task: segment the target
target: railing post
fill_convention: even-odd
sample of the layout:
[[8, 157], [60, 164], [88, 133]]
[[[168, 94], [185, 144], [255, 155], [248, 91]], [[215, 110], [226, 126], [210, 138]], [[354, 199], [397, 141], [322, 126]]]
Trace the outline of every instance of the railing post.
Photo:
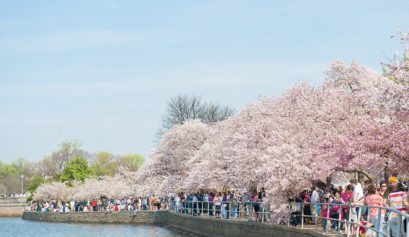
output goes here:
[[327, 233], [329, 229], [330, 223], [331, 225], [329, 218], [330, 210], [330, 206], [328, 202], [327, 204], [327, 213], [326, 217], [327, 215], [325, 222], [326, 223], [325, 226], [325, 232]]
[[315, 204], [312, 204], [316, 206], [314, 207], [315, 211], [314, 216], [315, 217], [314, 224], [315, 224], [315, 228], [319, 227], [318, 226], [318, 204], [316, 201]]
[[301, 207], [301, 229], [303, 229], [304, 225], [304, 202], [302, 202]]
[[230, 200], [229, 199], [228, 206], [229, 210], [228, 208], [229, 212], [228, 210], [228, 217], [227, 215], [228, 219], [231, 219], [232, 217], [231, 212], [232, 214], [232, 208]]
[[210, 203], [211, 202], [207, 201], [207, 214], [210, 218]]
[[338, 213], [338, 219], [337, 232], [337, 236], [339, 236], [341, 229], [341, 224], [342, 208], [342, 202], [339, 206]]
[[366, 232], [368, 232], [369, 225], [370, 219], [370, 207], [368, 206], [366, 206], [367, 211], [367, 215], [366, 218], [367, 216], [366, 221]]
[[391, 216], [392, 212], [389, 212], [387, 218], [388, 221], [386, 223], [387, 227], [386, 225], [386, 233], [388, 237], [390, 234], [390, 224]]
[[398, 217], [398, 227], [397, 225], [398, 232], [397, 230], [398, 235], [396, 236], [401, 236], [402, 227], [401, 223], [402, 225], [402, 216], [399, 212]]
[[251, 206], [249, 209], [249, 213], [250, 211], [249, 216], [249, 221], [252, 222], [253, 206], [254, 208], [253, 202], [248, 202], [252, 205]]
[[241, 214], [240, 216], [241, 210], [244, 208], [240, 208], [241, 203], [239, 201], [238, 203], [238, 218], [240, 221]]
[[357, 221], [356, 228], [356, 237], [359, 237], [359, 230], [360, 224], [359, 226], [361, 214], [362, 208], [362, 206], [359, 206], [358, 209], [356, 221]]
[[350, 233], [352, 229], [351, 217], [352, 213], [352, 206], [349, 202], [348, 206], [349, 210], [347, 211], [349, 212], [347, 226], [346, 224], [347, 237], [350, 237], [350, 234], [352, 233]]
[[376, 208], [378, 209], [377, 218], [377, 223], [373, 223], [377, 226], [375, 226], [376, 228], [376, 237], [379, 237], [380, 236], [380, 232], [384, 231], [383, 230], [381, 223], [382, 223], [381, 216], [382, 218], [382, 209], [380, 208]]

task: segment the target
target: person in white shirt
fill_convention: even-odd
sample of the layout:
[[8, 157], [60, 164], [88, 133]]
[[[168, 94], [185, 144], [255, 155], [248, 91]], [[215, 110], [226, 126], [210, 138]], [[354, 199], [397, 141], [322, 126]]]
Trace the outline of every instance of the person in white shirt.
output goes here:
[[[364, 196], [363, 189], [360, 183], [355, 179], [353, 180], [351, 180], [351, 184], [352, 184], [354, 188], [352, 200], [352, 205], [356, 207], [356, 206], [363, 205], [364, 203]], [[352, 218], [355, 220], [359, 220], [358, 211], [359, 213], [359, 207], [355, 208], [355, 213], [356, 218]], [[361, 210], [361, 215], [362, 213], [365, 210]], [[353, 210], [354, 212], [354, 209]]]
[[319, 198], [318, 189], [317, 187], [313, 187], [312, 189], [311, 202], [310, 207], [311, 215], [314, 217], [312, 218], [314, 223], [315, 225], [317, 222], [317, 217], [316, 219], [317, 213], [317, 203], [319, 202]]
[[175, 201], [175, 211], [178, 212], [179, 212], [180, 207], [180, 203], [181, 199], [178, 194], [177, 196], [176, 194]]
[[[351, 182], [351, 186], [353, 187], [353, 191], [351, 203], [351, 221], [352, 221], [359, 224], [360, 220], [361, 215], [366, 211], [359, 206], [364, 204], [364, 195], [363, 190], [361, 184], [355, 179], [353, 179], [349, 182]], [[355, 233], [357, 226], [351, 229], [352, 236]]]

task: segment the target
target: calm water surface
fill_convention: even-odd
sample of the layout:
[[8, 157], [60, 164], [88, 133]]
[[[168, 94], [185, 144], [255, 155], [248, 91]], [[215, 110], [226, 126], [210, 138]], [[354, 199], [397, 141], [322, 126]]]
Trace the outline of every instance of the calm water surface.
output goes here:
[[22, 220], [21, 218], [0, 218], [0, 237], [72, 237], [108, 237], [112, 236], [119, 237], [176, 237], [187, 237], [187, 235], [160, 227], [145, 225], [138, 226], [134, 225], [121, 225], [99, 224], [79, 224], [57, 223], [34, 222]]

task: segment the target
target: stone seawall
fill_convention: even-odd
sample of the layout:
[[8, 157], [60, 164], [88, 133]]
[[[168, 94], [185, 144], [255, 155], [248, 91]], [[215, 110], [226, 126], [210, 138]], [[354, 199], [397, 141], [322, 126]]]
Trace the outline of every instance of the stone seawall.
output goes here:
[[23, 213], [24, 209], [26, 205], [26, 198], [24, 197], [3, 197], [1, 198], [0, 199], [0, 217], [21, 217]]
[[322, 237], [323, 235], [312, 231], [296, 229], [291, 227], [258, 223], [251, 223], [242, 221], [224, 220], [201, 217], [188, 216], [166, 211], [159, 211], [155, 212], [145, 211], [135, 212], [135, 216], [132, 212], [96, 212], [74, 213], [46, 213], [24, 212], [22, 218], [25, 220], [53, 222], [80, 223], [107, 223], [130, 224], [147, 224], [163, 226], [184, 231], [202, 237], [258, 237], [262, 236], [277, 237]]
[[54, 222], [77, 223], [102, 223], [125, 224], [155, 224], [155, 217], [164, 211], [155, 212], [145, 211], [136, 213], [134, 216], [132, 212], [76, 212], [58, 213], [36, 212], [24, 212], [21, 219], [35, 221]]
[[23, 213], [24, 209], [24, 205], [9, 205], [7, 206], [0, 206], [0, 217], [21, 217]]
[[199, 236], [208, 237], [258, 237], [262, 236], [269, 237], [321, 237], [324, 235], [308, 230], [303, 230], [285, 226], [242, 221], [228, 220], [224, 220], [205, 217], [201, 217], [182, 215], [171, 212], [164, 215], [158, 215], [155, 220], [163, 225], [182, 230], [183, 231], [192, 233]]

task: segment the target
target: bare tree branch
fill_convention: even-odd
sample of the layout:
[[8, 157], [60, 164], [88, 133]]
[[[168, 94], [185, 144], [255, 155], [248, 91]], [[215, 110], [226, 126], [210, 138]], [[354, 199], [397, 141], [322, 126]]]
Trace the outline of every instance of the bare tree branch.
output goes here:
[[179, 125], [183, 123], [188, 120], [199, 119], [204, 123], [212, 123], [220, 121], [226, 119], [234, 114], [234, 110], [228, 106], [222, 106], [218, 104], [212, 103], [207, 103], [203, 102], [201, 98], [197, 96], [177, 95], [169, 100], [167, 104], [167, 110], [165, 115], [162, 120], [162, 126], [158, 132], [158, 138], [167, 130], [171, 128], [175, 125]]

